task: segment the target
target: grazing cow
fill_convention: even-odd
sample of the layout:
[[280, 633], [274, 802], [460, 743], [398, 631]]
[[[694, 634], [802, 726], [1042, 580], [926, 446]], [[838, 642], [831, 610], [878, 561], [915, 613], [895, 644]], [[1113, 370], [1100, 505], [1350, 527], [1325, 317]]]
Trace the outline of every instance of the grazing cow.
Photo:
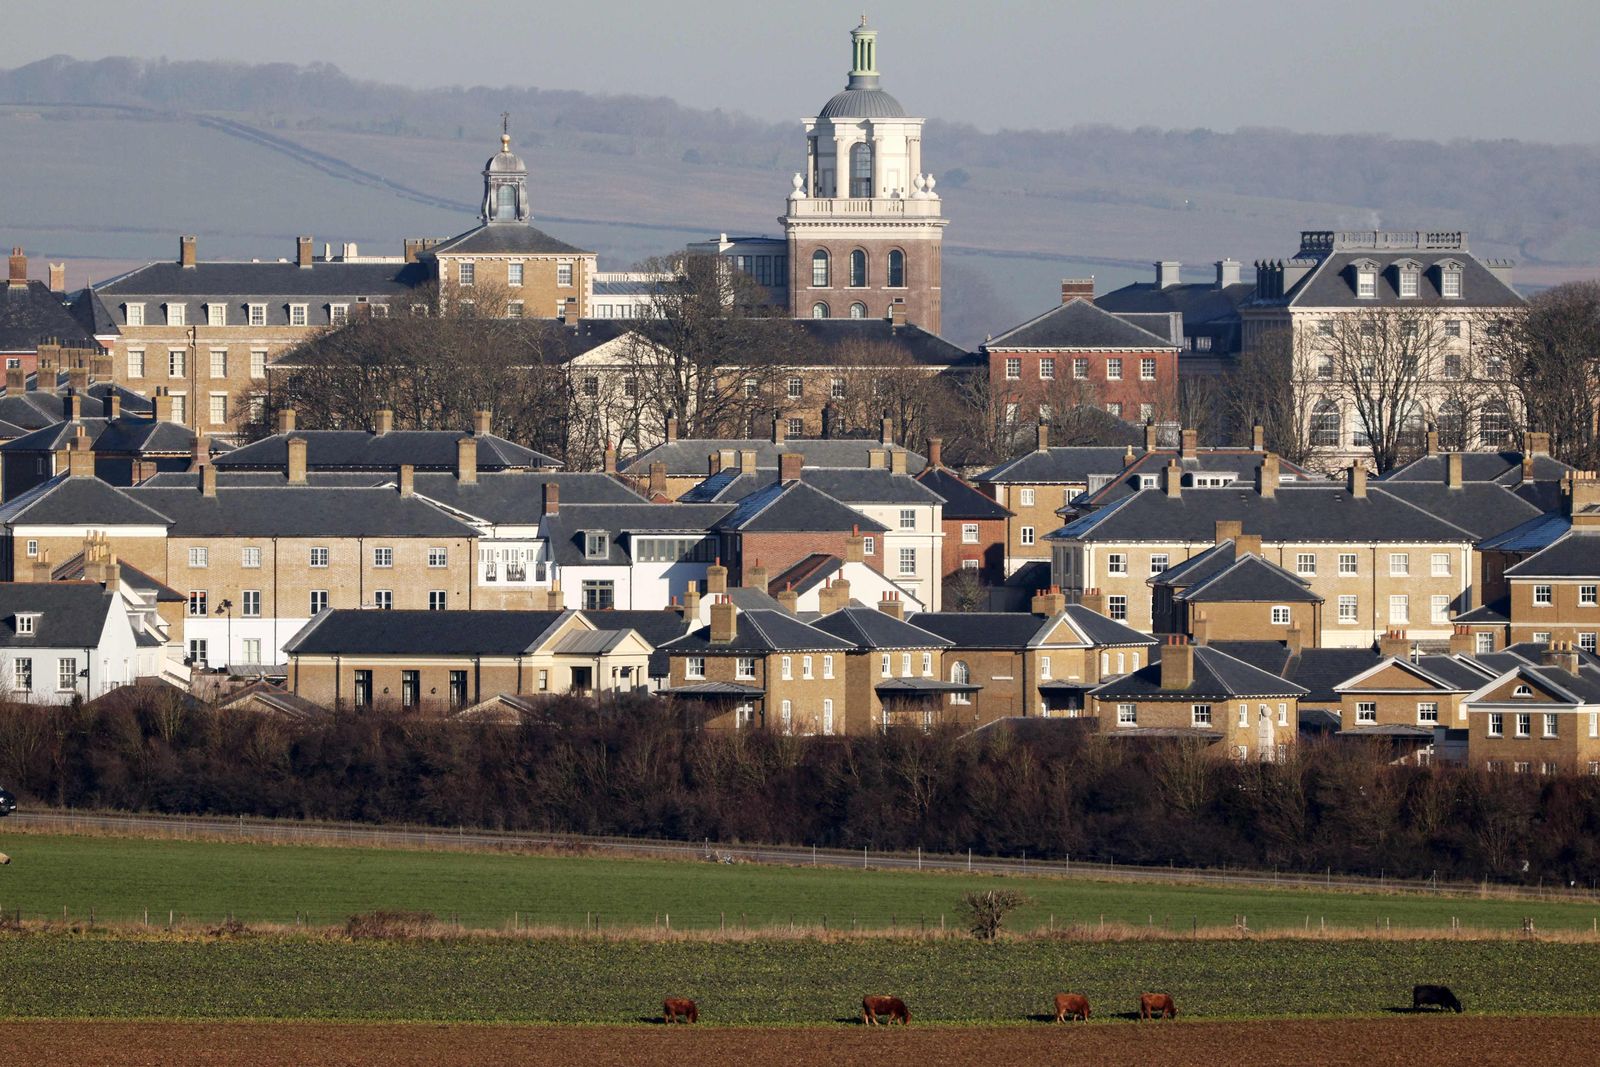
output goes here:
[[663, 1014], [665, 1023], [672, 1024], [681, 1021], [692, 1024], [698, 1022], [698, 1015], [697, 1006], [694, 1000], [685, 998], [669, 998], [663, 1001]]
[[1462, 1004], [1446, 985], [1420, 984], [1413, 987], [1413, 1011], [1419, 1011], [1426, 1006], [1436, 1007], [1442, 1010], [1451, 1010], [1460, 1014], [1463, 1010]]
[[888, 1016], [890, 1025], [897, 1020], [903, 1025], [909, 1025], [910, 1013], [904, 1001], [897, 997], [868, 995], [863, 998], [862, 1005], [863, 1022], [868, 1025], [879, 1025], [879, 1016]]
[[1153, 1017], [1175, 1019], [1177, 1014], [1173, 998], [1168, 994], [1145, 993], [1140, 996], [1140, 1020], [1148, 1020]]
[[1081, 1020], [1087, 1022], [1090, 1016], [1090, 1005], [1086, 997], [1080, 994], [1072, 993], [1057, 993], [1054, 998], [1055, 1010], [1055, 1021], [1064, 1022], [1069, 1015]]
[[0, 865], [9, 865], [11, 859], [8, 854], [0, 853]]

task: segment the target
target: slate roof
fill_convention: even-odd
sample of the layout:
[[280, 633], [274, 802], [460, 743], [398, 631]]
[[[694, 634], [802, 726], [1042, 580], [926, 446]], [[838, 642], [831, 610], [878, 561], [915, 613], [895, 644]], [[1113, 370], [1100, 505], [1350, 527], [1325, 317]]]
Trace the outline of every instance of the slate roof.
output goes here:
[[1495, 536], [1484, 539], [1478, 547], [1481, 551], [1496, 550], [1515, 553], [1535, 551], [1547, 547], [1565, 535], [1571, 528], [1571, 518], [1556, 512], [1550, 512], [1532, 518]]
[[670, 610], [614, 610], [580, 612], [591, 624], [603, 629], [629, 629], [639, 634], [652, 648], [648, 663], [649, 677], [664, 678], [669, 674], [669, 654], [660, 650], [662, 646], [686, 633], [689, 624], [678, 612]]
[[739, 654], [793, 651], [848, 651], [853, 647], [851, 643], [809, 625], [781, 611], [760, 609], [738, 612], [735, 621], [735, 636], [733, 642], [711, 643], [709, 626], [700, 627], [662, 646], [672, 655], [697, 654]]
[[928, 467], [915, 479], [944, 500], [942, 515], [945, 520], [977, 520], [1004, 519], [1013, 513], [982, 493], [949, 469], [941, 467]]
[[67, 309], [84, 329], [91, 335], [116, 335], [120, 333], [115, 318], [105, 303], [93, 289], [86, 287], [71, 294], [67, 299]]
[[1068, 604], [1065, 609], [1065, 615], [1075, 628], [1095, 646], [1153, 646], [1159, 644], [1155, 639], [1131, 627], [1078, 604]]
[[975, 476], [973, 481], [1035, 484], [1087, 484], [1091, 475], [1116, 476], [1144, 449], [1137, 447], [1052, 447], [1044, 451], [1034, 451], [1000, 464]]
[[[146, 322], [159, 322], [161, 313], [154, 303], [182, 302], [188, 306], [186, 321], [204, 323], [203, 303], [227, 303], [229, 322], [246, 323], [249, 303], [266, 303], [267, 326], [289, 325], [288, 303], [357, 302], [363, 296], [378, 302], [405, 297], [430, 279], [427, 264], [392, 261], [369, 263], [318, 260], [303, 268], [293, 261], [244, 262], [202, 261], [190, 269], [171, 261], [156, 262], [135, 269], [94, 288], [119, 325], [126, 326], [126, 302], [146, 302]], [[311, 324], [327, 324], [327, 311], [314, 306], [307, 309]]]
[[766, 438], [684, 439], [663, 443], [640, 454], [620, 466], [621, 472], [640, 477], [647, 477], [651, 463], [665, 462], [668, 475], [673, 477], [704, 476], [708, 469], [708, 458], [711, 453], [732, 452], [735, 456], [733, 467], [737, 474], [739, 451], [755, 451], [757, 470], [778, 470], [782, 454], [797, 453], [803, 455], [806, 470], [834, 468], [868, 469], [872, 450], [905, 451], [908, 473], [915, 474], [926, 468], [926, 460], [920, 455], [895, 445], [883, 445], [876, 440], [859, 438], [789, 439], [777, 444]]
[[208, 710], [206, 702], [192, 695], [189, 691], [161, 678], [141, 677], [130, 683], [114, 687], [85, 703], [85, 707], [101, 710], [110, 709], [141, 711], [175, 704], [191, 712], [202, 712]]
[[1418, 658], [1416, 666], [1454, 690], [1471, 692], [1502, 672], [1486, 664], [1479, 663], [1473, 656], [1427, 655]]
[[[396, 476], [391, 472], [372, 471], [368, 472], [308, 472], [306, 485], [312, 487], [372, 488], [396, 485]], [[245, 470], [245, 471], [216, 471], [217, 485], [224, 488], [284, 488], [289, 486], [287, 472]], [[183, 488], [197, 491], [201, 485], [201, 473], [192, 470], [159, 471], [140, 484], [140, 488]]]
[[332, 608], [320, 613], [284, 644], [285, 653], [308, 655], [465, 655], [510, 656], [532, 652], [547, 641], [551, 632], [569, 613], [561, 611], [514, 611], [480, 610], [436, 612], [417, 610], [371, 611]]
[[787, 366], [828, 366], [897, 365], [902, 358], [923, 367], [977, 366], [982, 358], [914, 324], [895, 325], [885, 318], [797, 318], [792, 322], [808, 343], [783, 359]]
[[[1520, 483], [1523, 453], [1508, 450], [1488, 452], [1459, 452], [1462, 462], [1462, 478], [1464, 482], [1497, 482], [1512, 488]], [[1411, 462], [1392, 471], [1381, 480], [1385, 483], [1396, 482], [1431, 482], [1442, 484], [1446, 482], [1448, 466], [1448, 452], [1421, 456]], [[1533, 479], [1537, 481], [1558, 481], [1575, 468], [1548, 455], [1534, 454]]]
[[1370, 485], [1366, 498], [1357, 498], [1341, 486], [1303, 483], [1278, 485], [1274, 498], [1263, 497], [1252, 488], [1187, 488], [1174, 500], [1158, 489], [1143, 490], [1090, 513], [1047, 535], [1047, 540], [1209, 542], [1215, 537], [1215, 523], [1220, 520], [1240, 520], [1246, 529], [1269, 542], [1317, 541], [1410, 542], [1454, 543], [1477, 540], [1469, 532]]
[[[850, 504], [902, 504], [921, 505], [942, 504], [942, 497], [912, 477], [882, 469], [834, 469], [801, 470], [798, 480], [825, 493], [835, 500]], [[776, 471], [758, 471], [754, 474], [742, 474], [737, 471], [724, 471], [707, 479], [680, 497], [682, 502], [738, 501], [777, 483]]]
[[[93, 649], [99, 646], [114, 593], [108, 593], [97, 583], [48, 582], [44, 583], [0, 583], [0, 647], [21, 648], [62, 648]], [[16, 630], [17, 613], [39, 613], [34, 635], [20, 635]]]
[[819, 618], [811, 624], [816, 628], [847, 641], [859, 649], [902, 648], [943, 648], [952, 644], [949, 640], [908, 622], [897, 619], [882, 610], [861, 606], [849, 606]]
[[495, 221], [482, 224], [441, 242], [426, 250], [423, 256], [493, 254], [558, 255], [564, 254], [579, 255], [592, 254], [560, 240], [525, 222], [511, 221]]
[[507, 472], [480, 473], [475, 484], [462, 483], [453, 473], [419, 473], [414, 476], [414, 492], [456, 512], [497, 524], [538, 525], [543, 513], [544, 484], [551, 483], [558, 487], [561, 508], [589, 504], [641, 504], [645, 501], [620, 481], [602, 472]]
[[985, 342], [983, 348], [990, 352], [1030, 349], [1070, 351], [1104, 349], [1151, 351], [1177, 348], [1169, 328], [1150, 330], [1156, 323], [1153, 317], [1143, 315], [1136, 317], [1117, 314], [1082, 298], [1076, 298], [1053, 308]]
[[[63, 422], [69, 413], [69, 401], [64, 391], [54, 391], [48, 387], [44, 389], [30, 388], [23, 392], [0, 396], [0, 421], [30, 431], [41, 429]], [[107, 383], [96, 383], [85, 393], [80, 395], [80, 416], [102, 419], [106, 413], [104, 399], [114, 387]], [[151, 402], [119, 387], [118, 392], [123, 398], [124, 414], [152, 411]]]
[[[911, 615], [907, 622], [946, 639], [958, 648], [987, 649], [1020, 649], [1031, 646], [1052, 647], [1037, 643], [1054, 625], [1054, 620], [1024, 612], [922, 612]], [[1157, 643], [1149, 636], [1079, 605], [1068, 605], [1063, 615], [1087, 642], [1095, 646], [1152, 646]]]
[[193, 489], [139, 486], [120, 491], [131, 500], [170, 519], [169, 537], [281, 536], [373, 537], [377, 536], [467, 538], [477, 536], [473, 528], [450, 517], [422, 499], [401, 497], [396, 490], [387, 488], [299, 487], [219, 487], [213, 498]]
[[123, 415], [115, 420], [88, 417], [47, 426], [0, 445], [0, 450], [15, 452], [59, 451], [68, 447], [77, 436], [80, 426], [91, 443], [91, 451], [98, 453], [115, 453], [189, 455], [193, 453], [196, 436], [191, 429], [169, 421], [145, 417]]
[[1106, 683], [1092, 691], [1098, 699], [1161, 699], [1184, 700], [1205, 697], [1217, 698], [1303, 696], [1307, 689], [1227, 654], [1212, 646], [1193, 646], [1194, 662], [1194, 683], [1185, 689], [1162, 689], [1161, 684], [1161, 668], [1158, 660], [1136, 671]]
[[[137, 590], [154, 593], [158, 603], [181, 603], [186, 601], [187, 597], [123, 560], [118, 560], [120, 577], [128, 585]], [[51, 577], [53, 581], [85, 581], [85, 560], [84, 553], [80, 552], [52, 568]]]
[[478, 471], [562, 467], [558, 460], [495, 435], [478, 435], [458, 430], [394, 430], [380, 435], [363, 430], [297, 430], [273, 435], [239, 447], [216, 459], [218, 470], [286, 470], [288, 461], [288, 440], [292, 437], [307, 441], [307, 470], [384, 470], [393, 473], [402, 464], [410, 463], [419, 471], [455, 471], [458, 457], [457, 441], [467, 437], [476, 439]]
[[[1182, 473], [1180, 484], [1185, 489], [1195, 487], [1195, 476], [1203, 474], [1235, 474], [1234, 486], [1252, 486], [1267, 453], [1241, 448], [1200, 449], [1193, 457], [1184, 457], [1179, 450], [1163, 449], [1143, 453], [1098, 489], [1075, 498], [1069, 506], [1075, 509], [1100, 507], [1139, 491], [1146, 476], [1156, 478], [1156, 488], [1163, 488], [1162, 475], [1171, 462], [1176, 461]], [[1311, 476], [1302, 468], [1279, 457], [1280, 481], [1310, 480]]]
[[1501, 624], [1509, 622], [1509, 597], [1502, 597], [1493, 602], [1479, 606], [1468, 611], [1458, 614], [1452, 618], [1452, 622], [1465, 624], [1474, 623], [1482, 624], [1487, 623]]
[[14, 287], [0, 279], [0, 352], [35, 352], [40, 344], [57, 343], [70, 347], [100, 350], [100, 344], [69, 310], [62, 295], [51, 291], [45, 283], [30, 279], [25, 286]]
[[1588, 705], [1600, 704], [1600, 670], [1588, 662], [1582, 662], [1577, 675], [1558, 667], [1532, 664], [1519, 666], [1516, 670], [1519, 676], [1540, 683], [1545, 687], [1554, 691], [1569, 702]]
[[1301, 700], [1337, 704], [1341, 699], [1335, 687], [1382, 661], [1383, 657], [1370, 648], [1303, 648], [1298, 655], [1291, 655], [1286, 643], [1263, 641], [1235, 641], [1231, 642], [1215, 642], [1210, 645], [1265, 672], [1278, 675], [1309, 690]]
[[153, 502], [132, 497], [127, 490], [115, 488], [96, 477], [71, 477], [60, 474], [30, 489], [0, 506], [0, 523], [15, 525], [77, 525], [90, 524], [98, 526], [149, 525], [172, 526], [172, 520], [153, 506]]
[[[1458, 307], [1464, 309], [1524, 304], [1523, 298], [1466, 250], [1408, 250], [1361, 250], [1330, 253], [1279, 302], [1301, 308], [1366, 307]], [[1407, 258], [1421, 263], [1417, 298], [1400, 298], [1394, 263]], [[1462, 265], [1462, 299], [1446, 299], [1440, 294], [1438, 264], [1447, 260]], [[1357, 298], [1354, 264], [1359, 260], [1375, 260], [1379, 266], [1375, 299]]]
[[773, 596], [791, 587], [796, 593], [803, 593], [820, 584], [839, 571], [844, 565], [844, 561], [837, 556], [826, 553], [813, 553], [803, 558], [769, 580], [768, 590]]
[[1242, 282], [1219, 288], [1215, 283], [1181, 283], [1163, 287], [1154, 282], [1139, 282], [1096, 296], [1094, 301], [1096, 305], [1113, 312], [1175, 312], [1181, 315], [1185, 333], [1213, 331], [1196, 329], [1202, 327], [1230, 326], [1237, 329], [1239, 307], [1254, 295], [1255, 284]]
[[273, 682], [262, 679], [236, 690], [218, 703], [218, 710], [227, 710], [254, 703], [291, 718], [310, 720], [326, 718], [332, 714], [330, 710], [308, 699], [298, 695]]
[[1392, 483], [1386, 480], [1369, 486], [1369, 492], [1377, 488], [1469, 531], [1478, 539], [1499, 535], [1541, 515], [1541, 510], [1508, 488], [1492, 482], [1463, 482], [1461, 487], [1453, 490], [1442, 482], [1400, 481]]
[[1235, 602], [1281, 602], [1322, 603], [1324, 598], [1311, 590], [1308, 583], [1284, 569], [1252, 553], [1236, 558], [1227, 566], [1176, 594], [1175, 599], [1197, 604]]
[[[557, 565], [627, 565], [632, 558], [622, 542], [622, 536], [633, 532], [703, 534], [730, 510], [727, 505], [653, 504], [640, 502], [628, 504], [587, 504], [561, 507], [557, 515], [545, 517], [541, 529]], [[585, 534], [588, 530], [607, 532], [608, 552], [605, 559], [590, 559], [585, 554]]]
[[835, 532], [857, 529], [865, 533], [881, 533], [887, 530], [886, 526], [865, 516], [804, 481], [770, 484], [746, 496], [723, 518], [716, 522], [716, 528], [747, 533], [770, 532]]
[[1549, 546], [1504, 571], [1505, 578], [1600, 578], [1600, 528], [1580, 527], [1572, 530]]

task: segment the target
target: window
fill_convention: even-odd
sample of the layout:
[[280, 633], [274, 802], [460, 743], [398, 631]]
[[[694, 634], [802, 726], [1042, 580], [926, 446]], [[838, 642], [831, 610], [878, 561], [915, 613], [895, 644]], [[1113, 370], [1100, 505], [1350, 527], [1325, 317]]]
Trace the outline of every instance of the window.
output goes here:
[[28, 539], [25, 544], [25, 552], [28, 557], [33, 558], [38, 557], [39, 544], [37, 539]]
[[1515, 713], [1515, 737], [1524, 738], [1531, 736], [1531, 713]]
[[246, 589], [241, 591], [241, 599], [242, 603], [241, 612], [242, 617], [261, 617], [261, 590]]
[[447, 590], [430, 590], [428, 593], [428, 610], [433, 611], [443, 611], [447, 610]]
[[141, 378], [145, 376], [145, 351], [141, 350], [129, 350], [127, 356], [128, 374], [130, 378]]
[[1020, 380], [1021, 374], [1021, 359], [1018, 357], [1009, 357], [1005, 359], [1004, 368], [1005, 378], [1008, 380]]
[[685, 676], [690, 679], [705, 679], [705, 656], [690, 656], [686, 657]]
[[1401, 624], [1409, 622], [1409, 596], [1402, 594], [1389, 596], [1389, 623], [1394, 624]]
[[1600, 636], [1593, 632], [1583, 632], [1578, 635], [1579, 639], [1578, 642], [1579, 648], [1583, 651], [1591, 653], [1595, 653], [1600, 646]]
[[20, 657], [13, 660], [13, 689], [22, 692], [31, 692], [33, 687], [33, 662], [31, 657]]
[[432, 568], [445, 568], [448, 563], [448, 548], [439, 546], [433, 546], [428, 548], [427, 557], [427, 567]]
[[966, 558], [961, 561], [961, 570], [977, 571], [981, 569], [979, 560], [971, 558]]
[[191, 568], [204, 568], [208, 566], [208, 548], [201, 546], [189, 547], [188, 554], [188, 563]]
[[469, 287], [475, 285], [475, 263], [471, 261], [463, 261], [458, 263], [458, 284], [464, 287]]
[[251, 546], [241, 549], [241, 566], [245, 568], [256, 569], [260, 568], [262, 564], [262, 551], [260, 547]]
[[318, 590], [314, 589], [309, 592], [309, 615], [314, 616], [327, 609], [329, 605], [329, 592], [325, 590]]
[[[828, 287], [830, 283], [830, 266], [828, 253], [819, 249], [812, 255], [812, 279], [811, 283], [813, 287]], [[825, 305], [819, 305], [825, 309]]]
[[15, 618], [17, 634], [27, 636], [35, 635], [36, 631], [37, 614], [27, 613], [18, 613]]
[[348, 305], [344, 304], [329, 304], [329, 321], [332, 326], [345, 326], [348, 322]]
[[209, 355], [210, 377], [215, 378], [226, 378], [228, 371], [228, 354], [226, 349], [211, 349]]
[[308, 318], [307, 313], [308, 305], [304, 304], [289, 304], [289, 324], [292, 326], [303, 326], [307, 325]]
[[1409, 553], [1391, 553], [1389, 557], [1389, 576], [1409, 577]]
[[223, 393], [210, 394], [208, 401], [208, 417], [211, 424], [221, 424], [227, 422], [227, 394]]
[[1543, 720], [1543, 725], [1542, 736], [1549, 738], [1553, 738], [1558, 736], [1558, 716], [1553, 713], [1546, 713], [1542, 716]]
[[1432, 577], [1447, 577], [1451, 575], [1450, 555], [1446, 553], [1432, 553], [1430, 563]]
[[1357, 724], [1375, 724], [1377, 720], [1377, 707], [1376, 702], [1362, 701], [1357, 703]]
[[898, 524], [900, 530], [915, 530], [917, 525], [915, 509], [909, 508], [904, 508], [899, 510]]
[[1477, 654], [1485, 654], [1494, 652], [1494, 636], [1492, 632], [1479, 632], [1474, 635], [1475, 642], [1474, 649]]
[[1581, 584], [1578, 590], [1578, 606], [1583, 607], [1592, 607], [1600, 603], [1600, 585], [1592, 584]]
[[961, 529], [961, 540], [963, 544], [975, 544], [979, 543], [979, 527], [977, 523], [963, 523]]
[[1316, 557], [1314, 553], [1298, 553], [1296, 559], [1296, 573], [1301, 576], [1312, 577], [1316, 575]]
[[1276, 605], [1271, 608], [1271, 623], [1274, 625], [1281, 625], [1286, 626], [1290, 624], [1291, 620], [1291, 611], [1288, 606], [1280, 605]]
[[1143, 423], [1148, 424], [1154, 419], [1154, 405], [1147, 403], [1141, 403], [1139, 406], [1139, 420]]
[[[1532, 636], [1533, 643], [1538, 644], [1548, 644], [1552, 635], [1548, 632], [1539, 632], [1535, 631]], [[1516, 695], [1526, 695], [1520, 693]]]
[[1447, 595], [1431, 595], [1430, 600], [1430, 622], [1434, 624], [1444, 624], [1449, 622], [1449, 608], [1451, 598]]
[[792, 669], [792, 657], [787, 655], [782, 657], [781, 662], [781, 677], [785, 680], [792, 680], [793, 676]]
[[571, 287], [573, 284], [573, 266], [569, 263], [562, 263], [557, 265], [557, 285], [561, 287]]
[[78, 660], [74, 657], [63, 657], [58, 660], [58, 689], [64, 691], [74, 690], [77, 686], [78, 680]]
[[1191, 721], [1193, 726], [1209, 726], [1213, 723], [1212, 707], [1209, 703], [1191, 705]]
[[829, 306], [824, 302], [818, 302], [813, 305], [812, 312], [812, 317], [816, 319], [825, 319], [829, 317]]
[[1376, 297], [1376, 271], [1370, 268], [1360, 268], [1357, 273], [1357, 297], [1363, 299], [1372, 299]]
[[250, 376], [255, 379], [266, 378], [267, 351], [262, 350], [252, 350], [249, 355]]
[[802, 678], [808, 680], [814, 678], [813, 667], [813, 656], [807, 655], [802, 657], [801, 661], [802, 671]]
[[172, 417], [171, 421], [177, 424], [184, 424], [187, 420], [187, 396], [183, 394], [172, 394]]
[[781, 729], [785, 734], [789, 733], [792, 728], [792, 701], [788, 700], [782, 700], [780, 708]]
[[834, 676], [834, 657], [831, 655], [824, 655], [822, 665], [822, 678], [831, 680]]
[[186, 376], [186, 350], [180, 349], [169, 349], [169, 377], [180, 378]]
[[1414, 269], [1400, 269], [1399, 274], [1399, 297], [1404, 298], [1415, 298], [1418, 294], [1418, 271]]
[[1448, 299], [1459, 299], [1462, 293], [1461, 272], [1457, 269], [1446, 268], [1441, 272], [1441, 295]]
[[359, 707], [371, 706], [373, 699], [373, 672], [369, 669], [354, 671], [353, 686], [353, 703]]
[[1553, 586], [1548, 584], [1535, 584], [1533, 588], [1532, 602], [1534, 606], [1551, 606], [1553, 602]]
[[524, 275], [524, 264], [520, 262], [510, 262], [507, 267], [507, 282], [508, 286], [518, 287], [523, 285]]
[[585, 536], [585, 558], [590, 559], [597, 559], [602, 560], [607, 558], [609, 553], [609, 541], [607, 535], [604, 531], [586, 531]]
[[208, 592], [204, 590], [190, 590], [188, 596], [188, 617], [204, 617], [208, 615]]
[[[755, 657], [740, 656], [736, 661], [736, 678], [745, 681], [754, 680], [756, 676]], [[691, 661], [698, 659], [700, 663], [700, 672], [699, 677], [703, 677], [704, 663], [703, 657], [692, 657]]]
[[316, 568], [326, 568], [329, 564], [329, 549], [326, 547], [310, 547], [309, 554], [309, 566]]
[[393, 547], [374, 547], [372, 553], [372, 563], [375, 568], [391, 568], [393, 564]]
[[1045, 357], [1040, 359], [1039, 370], [1039, 377], [1043, 380], [1053, 380], [1056, 376], [1056, 360], [1052, 357]]
[[186, 305], [181, 303], [171, 303], [166, 305], [166, 324], [170, 326], [181, 326], [186, 325]]
[[1145, 357], [1140, 359], [1140, 379], [1146, 381], [1153, 381], [1156, 376], [1156, 359], [1149, 357]]
[[850, 252], [849, 263], [849, 286], [854, 287], [864, 287], [868, 285], [867, 255], [863, 250], [857, 249]]
[[1122, 380], [1122, 368], [1123, 360], [1119, 357], [1111, 357], [1107, 359], [1107, 380]]
[[1358, 598], [1353, 595], [1340, 595], [1338, 599], [1338, 623], [1343, 624], [1354, 624], [1358, 622]]
[[525, 303], [519, 300], [517, 301], [509, 301], [507, 304], [507, 312], [506, 317], [513, 319], [520, 319], [524, 317], [525, 309]]
[[129, 303], [124, 305], [126, 325], [131, 326], [145, 326], [145, 305], [141, 303]]
[[903, 252], [899, 250], [891, 250], [888, 255], [888, 271], [887, 286], [891, 288], [902, 288], [906, 286], [905, 275], [905, 257]]
[[1112, 575], [1128, 575], [1128, 558], [1126, 553], [1108, 553], [1107, 558], [1107, 574]]
[[1107, 601], [1108, 605], [1109, 617], [1117, 621], [1125, 621], [1127, 617], [1127, 596], [1118, 594], [1109, 596]]
[[899, 574], [904, 575], [912, 575], [916, 573], [917, 567], [917, 550], [913, 547], [902, 547], [899, 551]]
[[1152, 575], [1163, 573], [1169, 566], [1170, 557], [1168, 553], [1153, 553], [1150, 558], [1149, 573]]
[[582, 602], [585, 610], [608, 610], [614, 608], [614, 582], [610, 580], [585, 580], [582, 584]]
[[1079, 357], [1072, 360], [1072, 378], [1081, 380], [1088, 378], [1089, 362], [1087, 358]]
[[1503, 713], [1493, 712], [1488, 715], [1487, 731], [1487, 735], [1491, 737], [1502, 737], [1504, 734], [1504, 717]]
[[1117, 722], [1119, 726], [1137, 726], [1137, 705], [1130, 703], [1122, 703], [1117, 705]]
[[1511, 426], [1510, 414], [1505, 404], [1498, 400], [1492, 400], [1485, 403], [1480, 415], [1480, 435], [1483, 445], [1490, 446], [1502, 443], [1510, 432]]
[[1427, 702], [1419, 702], [1417, 706], [1417, 719], [1419, 725], [1436, 725], [1439, 721], [1439, 703], [1431, 701]]
[[1033, 546], [1035, 543], [1035, 527], [1031, 526], [1022, 526], [1019, 530], [1019, 536], [1020, 544], [1024, 546]]
[[374, 590], [374, 607], [380, 610], [393, 610], [393, 594], [392, 590], [384, 589]]
[[875, 535], [863, 535], [863, 554], [869, 556], [875, 555]]
[[1338, 559], [1338, 572], [1341, 577], [1356, 576], [1358, 572], [1357, 554], [1353, 553], [1340, 553]]
[[1314, 408], [1310, 420], [1310, 444], [1315, 447], [1338, 447], [1342, 434], [1342, 420], [1337, 406], [1332, 400], [1321, 400]]
[[585, 397], [597, 397], [599, 388], [599, 377], [591, 375], [583, 377], [582, 386], [582, 392]]

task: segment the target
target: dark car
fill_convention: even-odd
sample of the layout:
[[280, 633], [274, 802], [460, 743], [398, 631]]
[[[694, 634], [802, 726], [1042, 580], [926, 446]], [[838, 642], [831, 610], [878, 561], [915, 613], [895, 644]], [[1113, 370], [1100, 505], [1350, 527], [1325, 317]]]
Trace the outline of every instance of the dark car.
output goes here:
[[4, 789], [0, 787], [0, 817], [11, 814], [17, 807], [16, 799], [13, 795]]

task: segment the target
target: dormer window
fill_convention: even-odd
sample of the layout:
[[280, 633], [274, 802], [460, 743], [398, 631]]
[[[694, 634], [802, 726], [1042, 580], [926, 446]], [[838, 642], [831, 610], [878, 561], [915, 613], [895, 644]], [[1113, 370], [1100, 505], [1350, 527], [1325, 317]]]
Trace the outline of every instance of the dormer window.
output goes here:
[[1415, 299], [1419, 294], [1419, 280], [1421, 268], [1420, 264], [1411, 260], [1401, 260], [1395, 266], [1397, 274], [1397, 291], [1402, 299]]
[[16, 633], [20, 636], [34, 636], [37, 632], [37, 622], [40, 617], [38, 613], [18, 613], [15, 617], [15, 625]]
[[125, 317], [127, 326], [145, 326], [145, 305], [141, 303], [127, 303], [125, 307]]
[[607, 558], [609, 551], [609, 541], [607, 535], [604, 531], [585, 531], [585, 558], [590, 559], [597, 559], [602, 560]]
[[226, 305], [219, 303], [208, 303], [206, 309], [207, 326], [218, 327], [226, 325]]
[[1361, 260], [1354, 263], [1356, 282], [1356, 294], [1359, 299], [1375, 299], [1377, 295], [1377, 284], [1378, 268], [1377, 264], [1369, 260]]
[[171, 326], [182, 326], [186, 324], [186, 305], [182, 303], [170, 303], [165, 306], [166, 314], [166, 325]]
[[1532, 688], [1525, 684], [1518, 684], [1513, 691], [1512, 696], [1516, 698], [1530, 698], [1534, 696]]
[[1460, 299], [1462, 295], [1462, 267], [1459, 262], [1452, 260], [1444, 260], [1439, 263], [1439, 285], [1441, 296], [1446, 299]]

